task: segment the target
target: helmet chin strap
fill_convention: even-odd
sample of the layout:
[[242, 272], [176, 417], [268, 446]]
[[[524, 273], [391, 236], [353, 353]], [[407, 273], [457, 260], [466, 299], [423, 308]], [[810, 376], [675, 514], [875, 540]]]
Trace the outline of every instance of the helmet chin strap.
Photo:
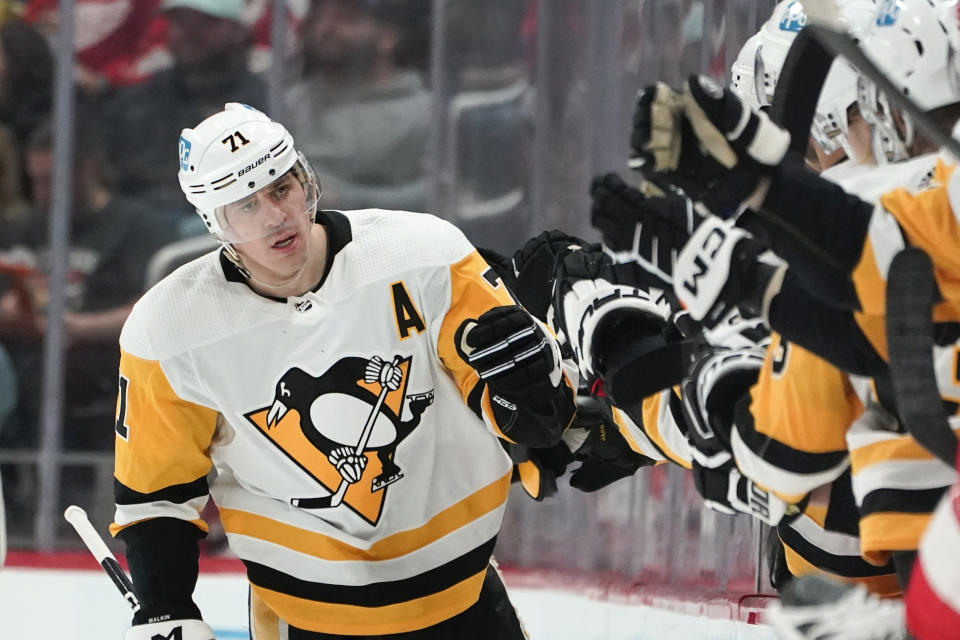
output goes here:
[[244, 264], [241, 257], [232, 244], [226, 242], [218, 238], [228, 258], [238, 269], [243, 277], [254, 282], [263, 288], [275, 290], [283, 288], [293, 282], [300, 277], [309, 264], [307, 260], [296, 273], [288, 279], [280, 283], [274, 284], [266, 283], [255, 277]]

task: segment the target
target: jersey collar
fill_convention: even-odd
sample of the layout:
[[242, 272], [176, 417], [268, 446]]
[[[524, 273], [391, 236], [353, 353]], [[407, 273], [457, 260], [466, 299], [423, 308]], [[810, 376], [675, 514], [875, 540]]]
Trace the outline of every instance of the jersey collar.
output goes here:
[[[348, 244], [352, 241], [352, 232], [349, 220], [341, 211], [331, 210], [322, 210], [317, 213], [315, 223], [324, 226], [327, 231], [328, 249], [324, 274], [318, 283], [310, 290], [315, 292], [323, 285], [331, 269], [335, 256]], [[228, 281], [241, 283], [249, 287], [249, 283], [235, 264], [229, 260], [222, 249], [219, 256], [220, 263], [225, 276]], [[286, 298], [265, 295], [255, 292], [262, 297], [282, 303], [288, 302]]]

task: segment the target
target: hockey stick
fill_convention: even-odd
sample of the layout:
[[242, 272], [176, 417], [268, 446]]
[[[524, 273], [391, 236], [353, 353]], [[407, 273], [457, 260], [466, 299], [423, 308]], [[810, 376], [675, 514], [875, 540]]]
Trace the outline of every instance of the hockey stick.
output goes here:
[[903, 426], [924, 448], [951, 466], [955, 464], [957, 453], [957, 440], [944, 412], [934, 368], [933, 353], [934, 343], [932, 309], [939, 295], [930, 258], [922, 249], [908, 248], [899, 252], [892, 261], [887, 278], [886, 320], [891, 379], [898, 410]]
[[[345, 478], [342, 478], [336, 492], [330, 495], [316, 498], [297, 498], [291, 499], [291, 504], [296, 507], [311, 509], [323, 509], [336, 507], [340, 505], [350, 484]], [[387, 395], [390, 390], [388, 385], [383, 383], [377, 398], [366, 420], [354, 450], [354, 455], [361, 456], [372, 434], [373, 426]], [[391, 366], [397, 366], [401, 360], [400, 356], [395, 356]]]
[[74, 528], [94, 557], [129, 604], [135, 613], [140, 609], [140, 603], [134, 591], [133, 584], [101, 537], [90, 522], [86, 513], [81, 507], [72, 504], [64, 511], [64, 517]]
[[806, 154], [810, 133], [820, 94], [835, 57], [816, 37], [811, 27], [807, 25], [796, 37], [788, 52], [779, 74], [769, 115], [776, 122], [788, 130], [791, 136], [790, 149], [802, 156]]

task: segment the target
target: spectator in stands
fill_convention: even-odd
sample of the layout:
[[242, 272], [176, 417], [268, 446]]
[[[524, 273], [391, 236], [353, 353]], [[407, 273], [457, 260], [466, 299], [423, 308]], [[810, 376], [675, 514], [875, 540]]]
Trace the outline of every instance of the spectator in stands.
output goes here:
[[[68, 347], [66, 368], [65, 447], [91, 449], [112, 447], [116, 394], [116, 371], [119, 355], [116, 345], [123, 322], [142, 291], [147, 263], [156, 250], [174, 238], [173, 225], [160, 214], [128, 198], [115, 195], [109, 187], [105, 152], [96, 129], [83, 121], [77, 123], [71, 243], [68, 259], [67, 306], [64, 322]], [[26, 157], [35, 214], [16, 250], [23, 264], [34, 269], [33, 275], [24, 279], [30, 290], [26, 297], [11, 289], [0, 300], [0, 324], [8, 334], [2, 337], [11, 350], [21, 380], [36, 380], [40, 369], [41, 343], [46, 324], [44, 309], [48, 296], [45, 277], [50, 259], [48, 251], [48, 213], [52, 198], [53, 130], [48, 123], [37, 129], [27, 148]], [[17, 421], [20, 444], [33, 443], [39, 412], [38, 384], [22, 385]], [[20, 338], [18, 342], [7, 342], [10, 337]]]
[[163, 0], [161, 7], [168, 22], [168, 44], [174, 63], [170, 69], [159, 72], [143, 83], [118, 90], [104, 105], [102, 115], [110, 157], [118, 171], [118, 192], [152, 200], [162, 209], [181, 213], [182, 233], [201, 230], [197, 216], [185, 206], [168, 153], [171, 139], [176, 139], [185, 124], [198, 122], [222, 109], [223, 103], [234, 101], [265, 109], [266, 91], [264, 83], [247, 69], [247, 57], [251, 40], [249, 29], [243, 23], [244, 0]]
[[300, 29], [304, 76], [287, 94], [287, 112], [290, 129], [320, 177], [327, 207], [345, 209], [376, 207], [422, 211], [426, 208], [427, 181], [424, 163], [431, 116], [431, 100], [420, 73], [412, 68], [411, 43], [422, 42], [421, 31], [428, 28], [428, 19], [423, 14], [429, 3], [401, 0], [313, 0]]
[[[170, 65], [170, 57], [166, 47], [166, 22], [157, 9], [163, 0], [110, 0], [109, 4], [101, 0], [77, 0], [75, 8], [75, 26], [76, 82], [85, 94], [92, 97], [112, 87], [123, 86], [143, 81], [154, 72]], [[24, 19], [45, 34], [52, 42], [56, 38], [59, 19], [59, 0], [27, 0], [24, 11]]]
[[0, 250], [7, 248], [21, 238], [30, 219], [30, 207], [24, 194], [21, 155], [12, 131], [0, 124]]
[[41, 33], [20, 19], [11, 19], [0, 24], [0, 122], [13, 131], [18, 145], [23, 148], [35, 127], [49, 116], [52, 104], [52, 89], [54, 65], [51, 49]]

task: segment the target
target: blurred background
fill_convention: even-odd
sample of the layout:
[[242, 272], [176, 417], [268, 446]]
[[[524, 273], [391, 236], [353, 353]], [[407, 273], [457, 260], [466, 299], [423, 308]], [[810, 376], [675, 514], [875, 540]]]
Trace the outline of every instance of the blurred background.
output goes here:
[[[286, 125], [321, 177], [324, 209], [382, 208], [432, 212], [460, 226], [475, 244], [511, 255], [529, 236], [554, 227], [590, 238], [588, 186], [592, 175], [625, 168], [633, 102], [637, 88], [659, 79], [675, 85], [688, 73], [703, 72], [726, 82], [737, 50], [773, 10], [770, 0], [0, 0], [0, 461], [11, 549], [31, 551], [72, 550], [81, 544], [60, 516], [66, 504], [81, 504], [102, 532], [113, 517], [112, 451], [116, 410], [119, 329], [139, 294], [182, 263], [214, 248], [176, 183], [178, 133], [235, 100], [260, 108]], [[576, 492], [561, 478], [559, 493], [539, 504], [515, 488], [495, 555], [506, 565], [612, 576], [634, 583], [694, 586], [739, 593], [770, 593], [762, 563], [765, 533], [753, 518], [735, 518], [703, 510], [688, 473], [656, 466], [590, 495]], [[204, 552], [226, 553], [215, 526]]]

